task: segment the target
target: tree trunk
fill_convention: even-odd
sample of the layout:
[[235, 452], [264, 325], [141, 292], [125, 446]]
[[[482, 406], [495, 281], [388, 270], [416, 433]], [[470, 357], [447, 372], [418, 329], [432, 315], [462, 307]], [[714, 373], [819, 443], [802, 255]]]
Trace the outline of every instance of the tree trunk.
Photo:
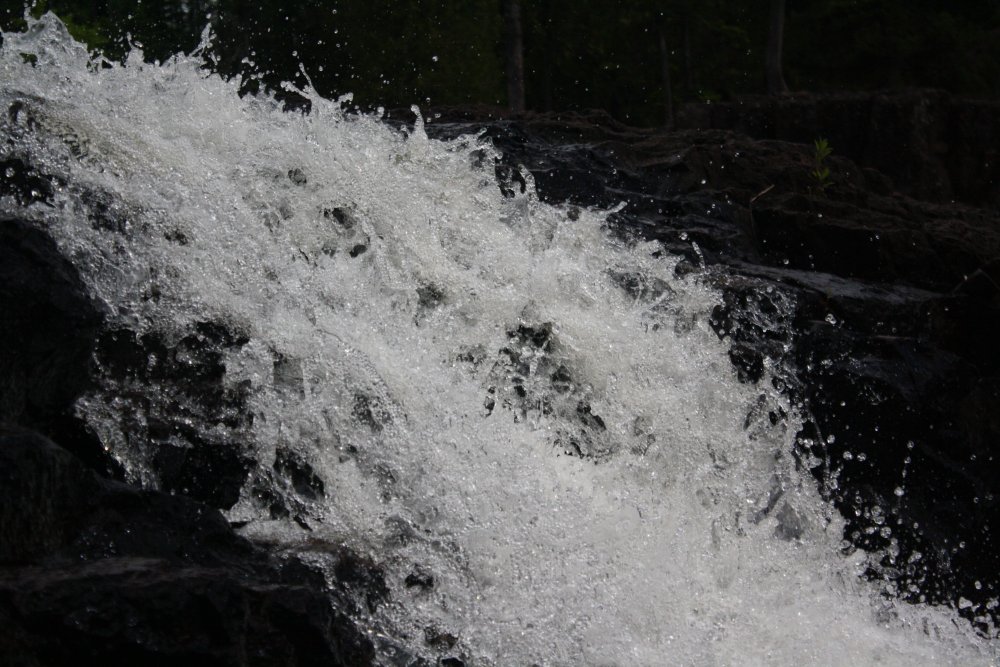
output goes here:
[[783, 75], [782, 60], [784, 24], [785, 18], [785, 0], [770, 0], [770, 15], [768, 39], [766, 55], [766, 81], [768, 95], [778, 95], [789, 91]]
[[558, 12], [553, 12], [553, 2], [541, 2], [539, 8], [541, 22], [548, 36], [544, 43], [544, 61], [542, 65], [542, 101], [541, 108], [546, 111], [554, 111], [553, 83], [554, 63], [556, 59], [555, 45], [559, 42], [559, 26], [556, 22], [556, 17], [561, 18]]
[[524, 74], [523, 43], [520, 0], [503, 0], [502, 7], [505, 24], [505, 45], [508, 103], [510, 111], [514, 113], [523, 113], [525, 109]]
[[672, 128], [674, 124], [672, 90], [669, 61], [669, 55], [664, 25], [661, 22], [658, 28], [659, 45], [661, 60], [661, 69], [664, 91], [665, 117], [665, 124], [667, 128]]
[[684, 83], [688, 95], [692, 94], [695, 88], [692, 70], [691, 47], [691, 23], [692, 19], [690, 6], [685, 5], [684, 12], [682, 18], [683, 61], [684, 73]]

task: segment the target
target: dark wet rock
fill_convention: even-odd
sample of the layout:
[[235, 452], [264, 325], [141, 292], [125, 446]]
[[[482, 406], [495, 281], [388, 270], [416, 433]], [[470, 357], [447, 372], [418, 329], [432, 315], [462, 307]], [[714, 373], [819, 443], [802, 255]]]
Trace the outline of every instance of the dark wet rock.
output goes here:
[[31, 432], [3, 428], [0, 432], [0, 564], [25, 563], [47, 554], [71, 541], [78, 522], [89, 500], [100, 486], [80, 461], [68, 452], [42, 437]]
[[252, 504], [269, 513], [272, 519], [291, 519], [306, 531], [312, 531], [310, 521], [313, 504], [326, 496], [326, 488], [322, 479], [307, 460], [296, 451], [288, 447], [278, 447], [269, 470], [262, 466], [253, 471], [249, 477], [249, 499]]
[[[252, 418], [245, 406], [251, 388], [246, 384], [226, 385], [224, 356], [243, 347], [249, 338], [217, 322], [196, 322], [185, 336], [174, 342], [155, 332], [138, 335], [129, 329], [109, 329], [100, 334], [94, 355], [98, 365], [90, 395], [109, 395], [130, 408], [127, 412], [134, 416], [119, 437], [149, 443], [147, 463], [160, 489], [184, 494], [221, 509], [228, 509], [237, 501], [253, 462], [240, 441], [218, 435], [215, 425], [222, 424], [230, 436], [237, 435], [250, 426]], [[276, 361], [279, 375], [285, 367]]]
[[611, 440], [606, 435], [606, 426], [602, 417], [593, 411], [587, 397], [588, 388], [577, 384], [569, 367], [571, 363], [570, 354], [560, 343], [551, 322], [531, 323], [524, 322], [507, 331], [508, 343], [498, 351], [488, 376], [488, 385], [483, 404], [486, 416], [492, 414], [497, 405], [512, 412], [516, 421], [528, 420], [555, 414], [569, 420], [571, 427], [555, 432], [552, 443], [558, 453], [600, 461], [605, 460], [612, 452]]
[[[241, 489], [254, 462], [236, 447], [209, 444], [197, 438], [191, 438], [188, 446], [178, 446], [164, 440], [153, 455], [153, 462], [162, 490], [171, 493], [180, 493], [199, 500], [219, 509], [230, 509], [239, 499]], [[151, 429], [151, 436], [154, 441], [159, 441], [160, 431]]]
[[[913, 90], [901, 92], [798, 94], [776, 97], [749, 96], [731, 102], [685, 105], [677, 115], [678, 127], [690, 129], [719, 129], [734, 130], [757, 139], [775, 139], [808, 144], [821, 137], [828, 139], [835, 151], [887, 176], [900, 191], [917, 198], [943, 202], [955, 200], [984, 205], [1000, 203], [1000, 132], [996, 120], [1000, 113], [1000, 104], [994, 101], [963, 99], [938, 90]], [[886, 189], [885, 180], [878, 187]]]
[[281, 479], [287, 480], [291, 487], [299, 496], [312, 500], [316, 500], [325, 496], [325, 487], [321, 478], [316, 474], [311, 466], [299, 455], [294, 451], [288, 448], [278, 448], [272, 468]]
[[374, 660], [371, 643], [337, 604], [315, 573], [278, 564], [252, 544], [235, 535], [219, 512], [183, 497], [142, 490], [96, 476], [70, 454], [34, 432], [6, 430], [0, 434], [0, 537], [0, 644], [22, 665], [129, 664], [171, 665], [183, 660], [204, 664], [366, 665]]
[[429, 626], [424, 629], [424, 639], [426, 644], [431, 647], [440, 650], [449, 650], [453, 648], [458, 641], [458, 637], [448, 632], [442, 630], [434, 626]]
[[339, 553], [333, 572], [339, 584], [349, 591], [354, 591], [357, 597], [362, 598], [369, 613], [374, 613], [378, 607], [389, 599], [390, 593], [385, 577], [385, 573], [382, 567], [373, 561], [343, 548]]
[[36, 429], [65, 443], [67, 447], [103, 474], [120, 474], [120, 468], [71, 410], [77, 396], [92, 385], [90, 356], [104, 319], [103, 309], [89, 295], [76, 269], [61, 253], [50, 235], [30, 221], [9, 217], [0, 218], [0, 329], [0, 423], [19, 424]]
[[357, 634], [344, 632], [345, 619], [314, 593], [302, 587], [277, 587], [212, 568], [190, 567], [177, 568], [146, 559], [116, 558], [69, 568], [23, 569], [15, 577], [0, 575], [0, 618], [6, 616], [3, 635], [16, 638], [20, 664], [68, 665], [112, 664], [175, 665], [179, 663], [235, 665], [360, 665], [372, 663], [372, 650]]
[[405, 577], [404, 584], [407, 588], [416, 588], [424, 590], [429, 590], [434, 588], [435, 583], [433, 574], [424, 567], [418, 564], [414, 564], [411, 572]]

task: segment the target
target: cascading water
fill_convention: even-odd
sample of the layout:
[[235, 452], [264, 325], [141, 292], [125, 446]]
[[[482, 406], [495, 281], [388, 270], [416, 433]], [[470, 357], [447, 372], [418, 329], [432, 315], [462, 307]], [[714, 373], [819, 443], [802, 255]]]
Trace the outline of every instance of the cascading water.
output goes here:
[[[135, 482], [156, 487], [163, 450], [201, 446], [235, 449], [248, 466], [226, 511], [246, 535], [324, 567], [340, 544], [368, 555], [386, 568], [387, 599], [362, 620], [383, 643], [386, 663], [394, 641], [430, 658], [442, 643], [483, 665], [989, 664], [997, 650], [946, 610], [882, 600], [858, 575], [863, 557], [839, 555], [842, 524], [792, 458], [795, 413], [767, 383], [741, 384], [707, 318], [719, 297], [698, 274], [675, 276], [676, 261], [654, 244], [621, 242], [606, 230], [607, 212], [541, 204], [531, 188], [506, 198], [492, 175], [496, 152], [476, 137], [429, 141], [419, 120], [407, 134], [304, 89], [311, 113], [286, 113], [271, 97], [238, 97], [238, 85], [206, 72], [199, 54], [150, 65], [135, 47], [124, 65], [93, 59], [50, 13], [19, 34], [5, 34], [0, 60], [6, 156], [20, 156], [58, 180], [50, 203], [0, 199], [0, 206], [49, 231], [108, 312], [106, 327], [113, 341], [155, 340], [173, 364], [199, 369], [207, 353], [219, 362], [218, 396], [193, 396], [173, 387], [162, 356], [152, 352], [123, 374], [98, 354], [98, 389], [80, 399], [77, 409]], [[771, 424], [769, 410], [791, 415]]]

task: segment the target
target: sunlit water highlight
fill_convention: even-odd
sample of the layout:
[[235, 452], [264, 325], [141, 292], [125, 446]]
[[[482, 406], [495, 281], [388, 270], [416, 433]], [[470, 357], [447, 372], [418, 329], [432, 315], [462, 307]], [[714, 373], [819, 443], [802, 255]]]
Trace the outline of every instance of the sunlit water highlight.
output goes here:
[[[124, 65], [94, 61], [50, 14], [20, 34], [5, 34], [0, 66], [3, 103], [27, 98], [40, 110], [41, 129], [14, 133], [0, 151], [30, 155], [38, 167], [65, 180], [53, 203], [19, 211], [50, 231], [110, 312], [111, 326], [178, 340], [197, 322], [220, 322], [249, 341], [227, 352], [224, 382], [248, 388], [253, 421], [236, 432], [221, 422], [201, 435], [209, 442], [245, 444], [258, 463], [252, 479], [262, 479], [280, 449], [295, 451], [323, 479], [326, 497], [302, 500], [301, 520], [272, 519], [248, 485], [229, 515], [247, 535], [302, 552], [321, 566], [329, 545], [347, 544], [386, 565], [392, 600], [364, 621], [376, 633], [411, 638], [411, 652], [435, 654], [422, 642], [426, 626], [454, 634], [472, 663], [486, 665], [990, 664], [997, 652], [949, 611], [881, 600], [859, 576], [863, 555], [840, 556], [841, 522], [791, 457], [795, 412], [767, 387], [738, 383], [722, 342], [706, 323], [718, 296], [698, 274], [676, 278], [673, 260], [653, 244], [626, 245], [605, 231], [606, 210], [573, 211], [539, 202], [531, 189], [506, 199], [496, 186], [492, 149], [474, 137], [429, 141], [420, 122], [407, 134], [368, 116], [345, 116], [340, 104], [303, 90], [313, 105], [310, 114], [284, 112], [271, 97], [238, 97], [236, 84], [209, 74], [198, 54], [149, 65], [135, 48]], [[126, 387], [109, 381], [102, 392], [83, 397], [78, 407], [134, 480], [155, 487], [151, 445], [128, 435], [136, 414], [115, 397], [129, 391], [163, 402], [156, 386]], [[124, 227], [113, 231], [90, 224], [88, 193], [106, 193]], [[431, 591], [403, 585], [416, 564], [435, 577]], [[794, 416], [772, 427], [766, 412], [780, 408]], [[19, 208], [9, 197], [0, 202], [3, 212]]]

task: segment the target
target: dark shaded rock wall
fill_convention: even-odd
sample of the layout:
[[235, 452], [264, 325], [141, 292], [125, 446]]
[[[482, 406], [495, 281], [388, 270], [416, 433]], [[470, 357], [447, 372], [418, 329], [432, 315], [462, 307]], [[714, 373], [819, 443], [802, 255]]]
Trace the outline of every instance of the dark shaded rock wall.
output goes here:
[[828, 139], [837, 154], [847, 156], [862, 166], [876, 169], [889, 177], [898, 190], [915, 198], [941, 202], [958, 201], [981, 205], [1000, 205], [1000, 130], [996, 121], [1000, 114], [1000, 102], [964, 99], [939, 90], [914, 90], [906, 92], [878, 93], [798, 94], [779, 97], [744, 97], [731, 102], [685, 105], [677, 115], [677, 126], [683, 129], [717, 129], [732, 130], [756, 139], [773, 139], [808, 144], [821, 137]]
[[141, 490], [97, 476], [72, 455], [35, 432], [6, 428], [0, 430], [0, 654], [8, 665], [178, 665], [368, 665], [374, 661], [374, 648], [364, 632], [346, 615], [356, 596], [380, 581], [377, 570], [349, 552], [339, 551], [339, 567], [369, 573], [348, 582], [357, 592], [325, 585], [322, 576], [294, 558], [277, 559], [234, 534], [219, 512], [185, 497]]
[[[91, 354], [104, 318], [101, 307], [90, 298], [75, 268], [61, 253], [49, 235], [26, 220], [0, 216], [0, 337], [0, 423], [17, 423], [37, 429], [58, 440], [104, 473], [114, 473], [116, 465], [72, 414], [72, 403], [90, 385]], [[52, 190], [49, 181], [33, 174], [22, 179], [26, 193]], [[20, 175], [32, 172], [20, 161], [17, 166], [8, 166], [7, 189], [12, 189]]]

